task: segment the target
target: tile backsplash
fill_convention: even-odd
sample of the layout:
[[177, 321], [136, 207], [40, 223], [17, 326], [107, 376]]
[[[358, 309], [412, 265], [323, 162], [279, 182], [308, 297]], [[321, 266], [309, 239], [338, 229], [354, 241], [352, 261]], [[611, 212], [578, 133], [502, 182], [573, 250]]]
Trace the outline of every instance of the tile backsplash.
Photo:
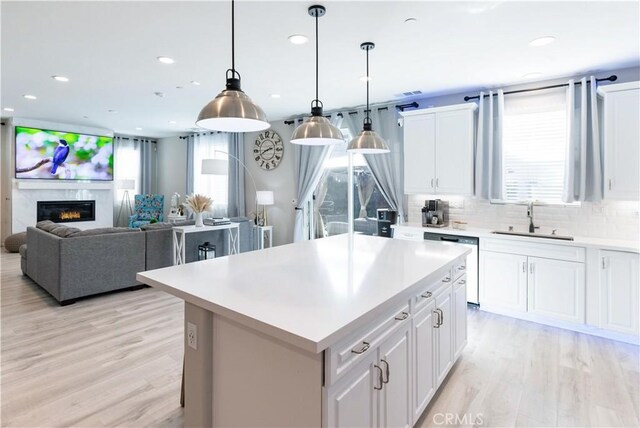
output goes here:
[[[624, 202], [604, 201], [600, 204], [584, 202], [578, 206], [550, 205], [535, 205], [534, 210], [534, 224], [541, 227], [540, 233], [550, 233], [552, 229], [557, 229], [557, 233], [578, 236], [632, 240], [636, 241], [640, 239], [640, 202]], [[502, 204], [492, 204], [487, 201], [469, 197], [451, 196], [438, 196], [438, 198], [450, 201], [450, 221], [457, 220], [466, 221], [469, 227], [475, 227], [487, 229], [506, 229], [511, 225], [517, 230], [527, 230], [529, 222], [526, 213], [526, 205]], [[408, 195], [408, 222], [413, 223], [421, 223], [421, 212], [425, 199], [432, 199], [436, 197], [427, 195]]]

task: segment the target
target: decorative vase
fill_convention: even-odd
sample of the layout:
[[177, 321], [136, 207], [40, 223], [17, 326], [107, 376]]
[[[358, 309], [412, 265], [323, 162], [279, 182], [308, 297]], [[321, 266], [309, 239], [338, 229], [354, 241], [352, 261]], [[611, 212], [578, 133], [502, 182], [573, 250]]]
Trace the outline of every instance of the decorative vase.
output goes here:
[[201, 212], [196, 212], [195, 215], [195, 226], [198, 227], [204, 227], [203, 218], [203, 213]]

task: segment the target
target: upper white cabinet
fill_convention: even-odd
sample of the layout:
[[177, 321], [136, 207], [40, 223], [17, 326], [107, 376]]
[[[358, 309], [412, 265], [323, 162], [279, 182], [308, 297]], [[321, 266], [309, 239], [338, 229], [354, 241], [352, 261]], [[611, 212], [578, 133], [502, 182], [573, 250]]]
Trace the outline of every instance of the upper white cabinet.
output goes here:
[[457, 105], [417, 110], [402, 113], [404, 120], [403, 130], [404, 134], [404, 176], [405, 194], [426, 194], [473, 195], [475, 117], [476, 103], [466, 103]]
[[625, 83], [603, 86], [598, 89], [598, 93], [602, 95], [604, 100], [603, 126], [604, 146], [604, 168], [605, 190], [604, 197], [608, 199], [625, 200], [640, 200], [640, 168], [638, 168], [638, 160], [640, 156], [640, 82]]
[[640, 304], [640, 291], [639, 255], [634, 253], [600, 250], [600, 304], [601, 328], [620, 333], [635, 335], [640, 334], [639, 318]]

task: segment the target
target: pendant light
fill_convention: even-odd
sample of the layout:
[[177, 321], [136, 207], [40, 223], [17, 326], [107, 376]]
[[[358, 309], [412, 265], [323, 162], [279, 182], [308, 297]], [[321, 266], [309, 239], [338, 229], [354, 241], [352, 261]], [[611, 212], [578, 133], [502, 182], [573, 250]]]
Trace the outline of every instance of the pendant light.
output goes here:
[[325, 6], [318, 5], [310, 6], [308, 10], [309, 15], [315, 18], [316, 30], [316, 95], [311, 104], [311, 117], [304, 123], [297, 127], [294, 131], [290, 142], [294, 144], [307, 145], [330, 145], [344, 142], [344, 138], [340, 130], [331, 123], [323, 114], [323, 104], [318, 98], [318, 19], [326, 14]]
[[353, 153], [372, 154], [386, 153], [390, 152], [390, 150], [385, 142], [376, 132], [372, 130], [372, 121], [370, 117], [369, 96], [369, 51], [375, 48], [375, 44], [371, 42], [365, 42], [360, 45], [361, 49], [366, 51], [366, 79], [367, 95], [366, 108], [365, 112], [366, 116], [363, 122], [363, 130], [353, 139], [349, 143], [347, 150]]
[[232, 67], [226, 71], [226, 88], [204, 107], [199, 114], [196, 124], [203, 128], [226, 132], [251, 132], [264, 130], [270, 127], [264, 111], [247, 96], [241, 89], [241, 77], [235, 68], [235, 33], [234, 0], [231, 1], [232, 53]]

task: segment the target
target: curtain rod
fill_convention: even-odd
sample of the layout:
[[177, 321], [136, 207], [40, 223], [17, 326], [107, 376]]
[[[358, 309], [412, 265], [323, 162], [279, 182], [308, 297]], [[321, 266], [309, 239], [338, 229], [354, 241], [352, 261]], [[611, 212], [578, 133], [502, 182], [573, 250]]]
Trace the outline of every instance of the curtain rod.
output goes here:
[[115, 135], [114, 138], [116, 138], [116, 137], [122, 140], [142, 141], [148, 141], [152, 143], [157, 144], [157, 140], [146, 139], [140, 138], [132, 138], [119, 136]]
[[[541, 87], [536, 88], [516, 90], [504, 92], [504, 95], [514, 94], [519, 93], [523, 93], [535, 91], [550, 89], [565, 87], [569, 86], [568, 82], [567, 83], [559, 84]], [[616, 75], [612, 75], [605, 78], [597, 78], [595, 82], [607, 81], [614, 82], [618, 79]], [[481, 98], [477, 95], [475, 96], [465, 96], [463, 101], [467, 101]], [[578, 80], [574, 85], [579, 85], [582, 83]], [[484, 94], [484, 97], [488, 97], [488, 94]]]
[[[304, 119], [299, 118], [297, 119], [292, 119], [283, 121], [286, 125], [290, 125], [295, 123], [297, 121], [295, 120], [300, 121]], [[417, 107], [419, 105], [415, 102], [410, 105], [395, 105], [396, 109], [405, 108], [409, 106]], [[389, 106], [385, 106], [381, 107], [377, 108], [378, 111], [387, 110]], [[359, 112], [357, 111], [352, 111], [348, 112], [349, 115], [356, 114]], [[336, 116], [343, 117], [343, 113], [337, 113]], [[332, 116], [330, 115], [326, 115], [325, 118], [329, 118]]]
[[188, 139], [189, 137], [190, 136], [195, 134], [198, 135], [213, 135], [223, 133], [222, 131], [213, 131], [209, 132], [195, 132], [189, 135], [185, 136], [179, 136], [179, 139]]

